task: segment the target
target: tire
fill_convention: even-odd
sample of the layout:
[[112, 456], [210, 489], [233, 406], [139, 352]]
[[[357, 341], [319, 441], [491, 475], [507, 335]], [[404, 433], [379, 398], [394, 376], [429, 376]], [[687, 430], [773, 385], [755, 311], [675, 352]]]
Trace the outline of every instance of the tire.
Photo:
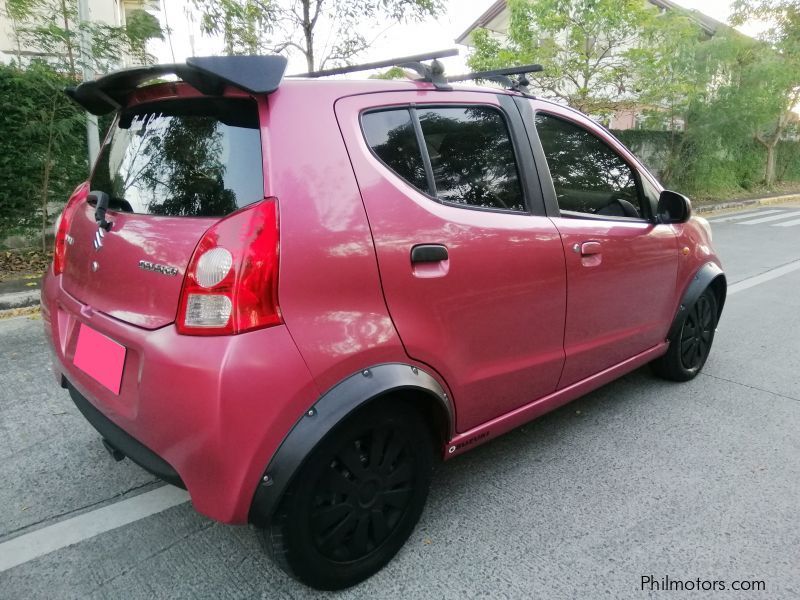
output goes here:
[[307, 585], [320, 590], [336, 590], [353, 586], [374, 574], [392, 559], [409, 537], [422, 513], [429, 489], [434, 453], [430, 431], [417, 410], [404, 403], [379, 402], [360, 411], [335, 428], [311, 453], [288, 488], [269, 526], [261, 532], [265, 547], [276, 563], [290, 575]]
[[716, 297], [712, 289], [707, 288], [700, 296], [685, 316], [680, 328], [669, 340], [670, 344], [667, 353], [651, 363], [654, 372], [661, 377], [673, 381], [684, 382], [693, 379], [702, 369], [709, 355], [713, 341], [718, 318]]

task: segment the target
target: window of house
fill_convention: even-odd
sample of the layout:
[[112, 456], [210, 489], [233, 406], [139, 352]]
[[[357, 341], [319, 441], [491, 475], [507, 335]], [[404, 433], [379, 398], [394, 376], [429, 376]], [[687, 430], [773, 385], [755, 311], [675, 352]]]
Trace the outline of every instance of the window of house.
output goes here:
[[[365, 113], [362, 120], [366, 140], [376, 155], [401, 177], [420, 190], [444, 202], [471, 207], [517, 211], [525, 210], [514, 151], [507, 126], [500, 112], [493, 108], [481, 106], [462, 107], [398, 109]], [[424, 140], [424, 147], [420, 146], [419, 139]]]
[[634, 171], [615, 151], [599, 138], [582, 127], [562, 119], [542, 113], [537, 113], [535, 118], [536, 126], [553, 182], [560, 210], [570, 213], [585, 213], [597, 215], [640, 218], [647, 213], [642, 210], [641, 195]]

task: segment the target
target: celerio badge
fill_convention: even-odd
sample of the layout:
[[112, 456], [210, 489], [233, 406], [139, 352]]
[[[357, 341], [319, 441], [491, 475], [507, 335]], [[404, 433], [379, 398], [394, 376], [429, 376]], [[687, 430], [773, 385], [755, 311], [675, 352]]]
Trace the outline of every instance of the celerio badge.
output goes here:
[[174, 267], [169, 266], [150, 262], [144, 260], [140, 260], [138, 264], [141, 269], [148, 271], [159, 273], [164, 275], [173, 276], [178, 275], [178, 269]]

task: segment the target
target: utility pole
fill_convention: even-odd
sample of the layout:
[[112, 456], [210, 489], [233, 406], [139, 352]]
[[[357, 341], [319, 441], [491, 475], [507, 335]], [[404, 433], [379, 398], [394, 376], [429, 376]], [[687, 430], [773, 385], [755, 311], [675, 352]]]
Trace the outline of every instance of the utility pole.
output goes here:
[[[84, 24], [88, 25], [91, 19], [88, 4], [88, 0], [78, 0], [78, 20], [80, 47], [80, 52], [82, 64], [83, 81], [90, 81], [94, 79], [94, 72], [92, 66], [92, 59], [91, 40], [90, 33]], [[87, 112], [87, 119], [86, 123], [88, 155], [90, 168], [94, 163], [99, 152], [100, 143], [97, 117]]]

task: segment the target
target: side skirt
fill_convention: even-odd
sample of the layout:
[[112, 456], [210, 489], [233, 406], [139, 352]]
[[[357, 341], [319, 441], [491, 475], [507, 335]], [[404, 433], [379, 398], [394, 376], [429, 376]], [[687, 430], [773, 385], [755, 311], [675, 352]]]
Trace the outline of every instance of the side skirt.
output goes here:
[[608, 383], [664, 354], [669, 345], [666, 341], [658, 345], [607, 369], [512, 411], [458, 435], [452, 438], [443, 448], [443, 456], [445, 460], [452, 458], [541, 416]]

